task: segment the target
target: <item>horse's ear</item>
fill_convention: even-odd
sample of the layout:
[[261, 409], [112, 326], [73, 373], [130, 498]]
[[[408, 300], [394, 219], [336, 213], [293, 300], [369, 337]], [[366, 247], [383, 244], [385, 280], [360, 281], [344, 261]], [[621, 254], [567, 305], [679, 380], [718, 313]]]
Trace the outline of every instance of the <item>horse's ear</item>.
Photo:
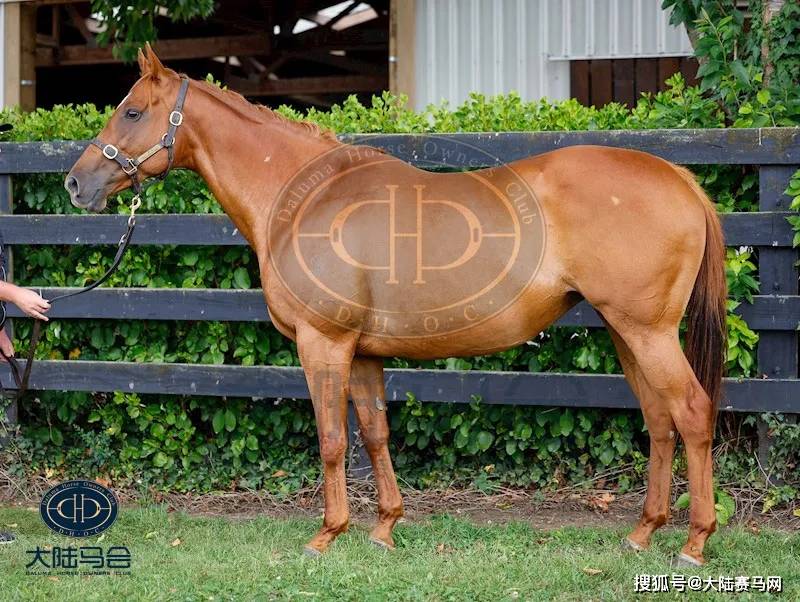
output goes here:
[[140, 69], [140, 76], [143, 77], [150, 73], [150, 66], [149, 62], [144, 53], [142, 49], [140, 48], [137, 55], [138, 62]]
[[[152, 78], [156, 80], [167, 71], [153, 50], [149, 42], [146, 42], [144, 50], [144, 59], [147, 65], [147, 71]], [[142, 61], [140, 58], [140, 66], [142, 65]]]

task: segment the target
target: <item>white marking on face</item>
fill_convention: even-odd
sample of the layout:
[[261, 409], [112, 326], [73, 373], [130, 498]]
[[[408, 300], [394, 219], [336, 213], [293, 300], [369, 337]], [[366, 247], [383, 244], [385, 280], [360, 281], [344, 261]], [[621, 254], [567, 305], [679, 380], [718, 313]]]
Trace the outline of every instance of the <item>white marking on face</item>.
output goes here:
[[618, 206], [621, 202], [621, 201], [618, 197], [614, 196], [611, 196], [611, 202], [616, 206]]
[[264, 160], [265, 164], [267, 162], [270, 162], [271, 158], [271, 155], [267, 155]]

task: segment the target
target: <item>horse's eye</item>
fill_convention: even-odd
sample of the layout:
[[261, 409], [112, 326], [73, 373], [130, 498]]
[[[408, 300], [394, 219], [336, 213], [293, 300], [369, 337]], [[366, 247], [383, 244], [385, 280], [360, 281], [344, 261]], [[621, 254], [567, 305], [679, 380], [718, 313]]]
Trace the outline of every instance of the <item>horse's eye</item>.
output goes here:
[[125, 118], [134, 121], [138, 120], [140, 118], [141, 114], [138, 110], [134, 109], [127, 109], [125, 113]]

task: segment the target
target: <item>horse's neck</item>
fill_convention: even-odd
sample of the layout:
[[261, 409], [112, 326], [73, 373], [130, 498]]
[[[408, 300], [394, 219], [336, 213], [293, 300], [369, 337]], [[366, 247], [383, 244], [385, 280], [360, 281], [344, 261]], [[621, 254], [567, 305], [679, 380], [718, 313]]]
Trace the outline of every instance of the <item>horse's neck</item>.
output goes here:
[[304, 164], [337, 143], [304, 132], [298, 128], [289, 127], [280, 121], [257, 123], [242, 117], [241, 112], [204, 93], [199, 93], [188, 102], [185, 121], [188, 137], [187, 159], [180, 166], [194, 170], [202, 176], [212, 192], [241, 234], [260, 252], [265, 237], [256, 235], [259, 231], [265, 233], [270, 206], [282, 189]]

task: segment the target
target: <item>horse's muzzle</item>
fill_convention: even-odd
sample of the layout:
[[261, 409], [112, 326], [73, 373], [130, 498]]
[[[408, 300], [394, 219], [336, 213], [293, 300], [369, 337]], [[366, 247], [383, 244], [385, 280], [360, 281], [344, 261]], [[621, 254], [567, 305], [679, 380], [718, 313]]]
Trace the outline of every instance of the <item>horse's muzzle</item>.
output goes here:
[[72, 205], [80, 209], [95, 212], [102, 211], [106, 205], [106, 196], [104, 193], [104, 187], [98, 186], [85, 186], [89, 183], [82, 184], [81, 177], [70, 172], [65, 179], [64, 186], [70, 196], [70, 200]]

